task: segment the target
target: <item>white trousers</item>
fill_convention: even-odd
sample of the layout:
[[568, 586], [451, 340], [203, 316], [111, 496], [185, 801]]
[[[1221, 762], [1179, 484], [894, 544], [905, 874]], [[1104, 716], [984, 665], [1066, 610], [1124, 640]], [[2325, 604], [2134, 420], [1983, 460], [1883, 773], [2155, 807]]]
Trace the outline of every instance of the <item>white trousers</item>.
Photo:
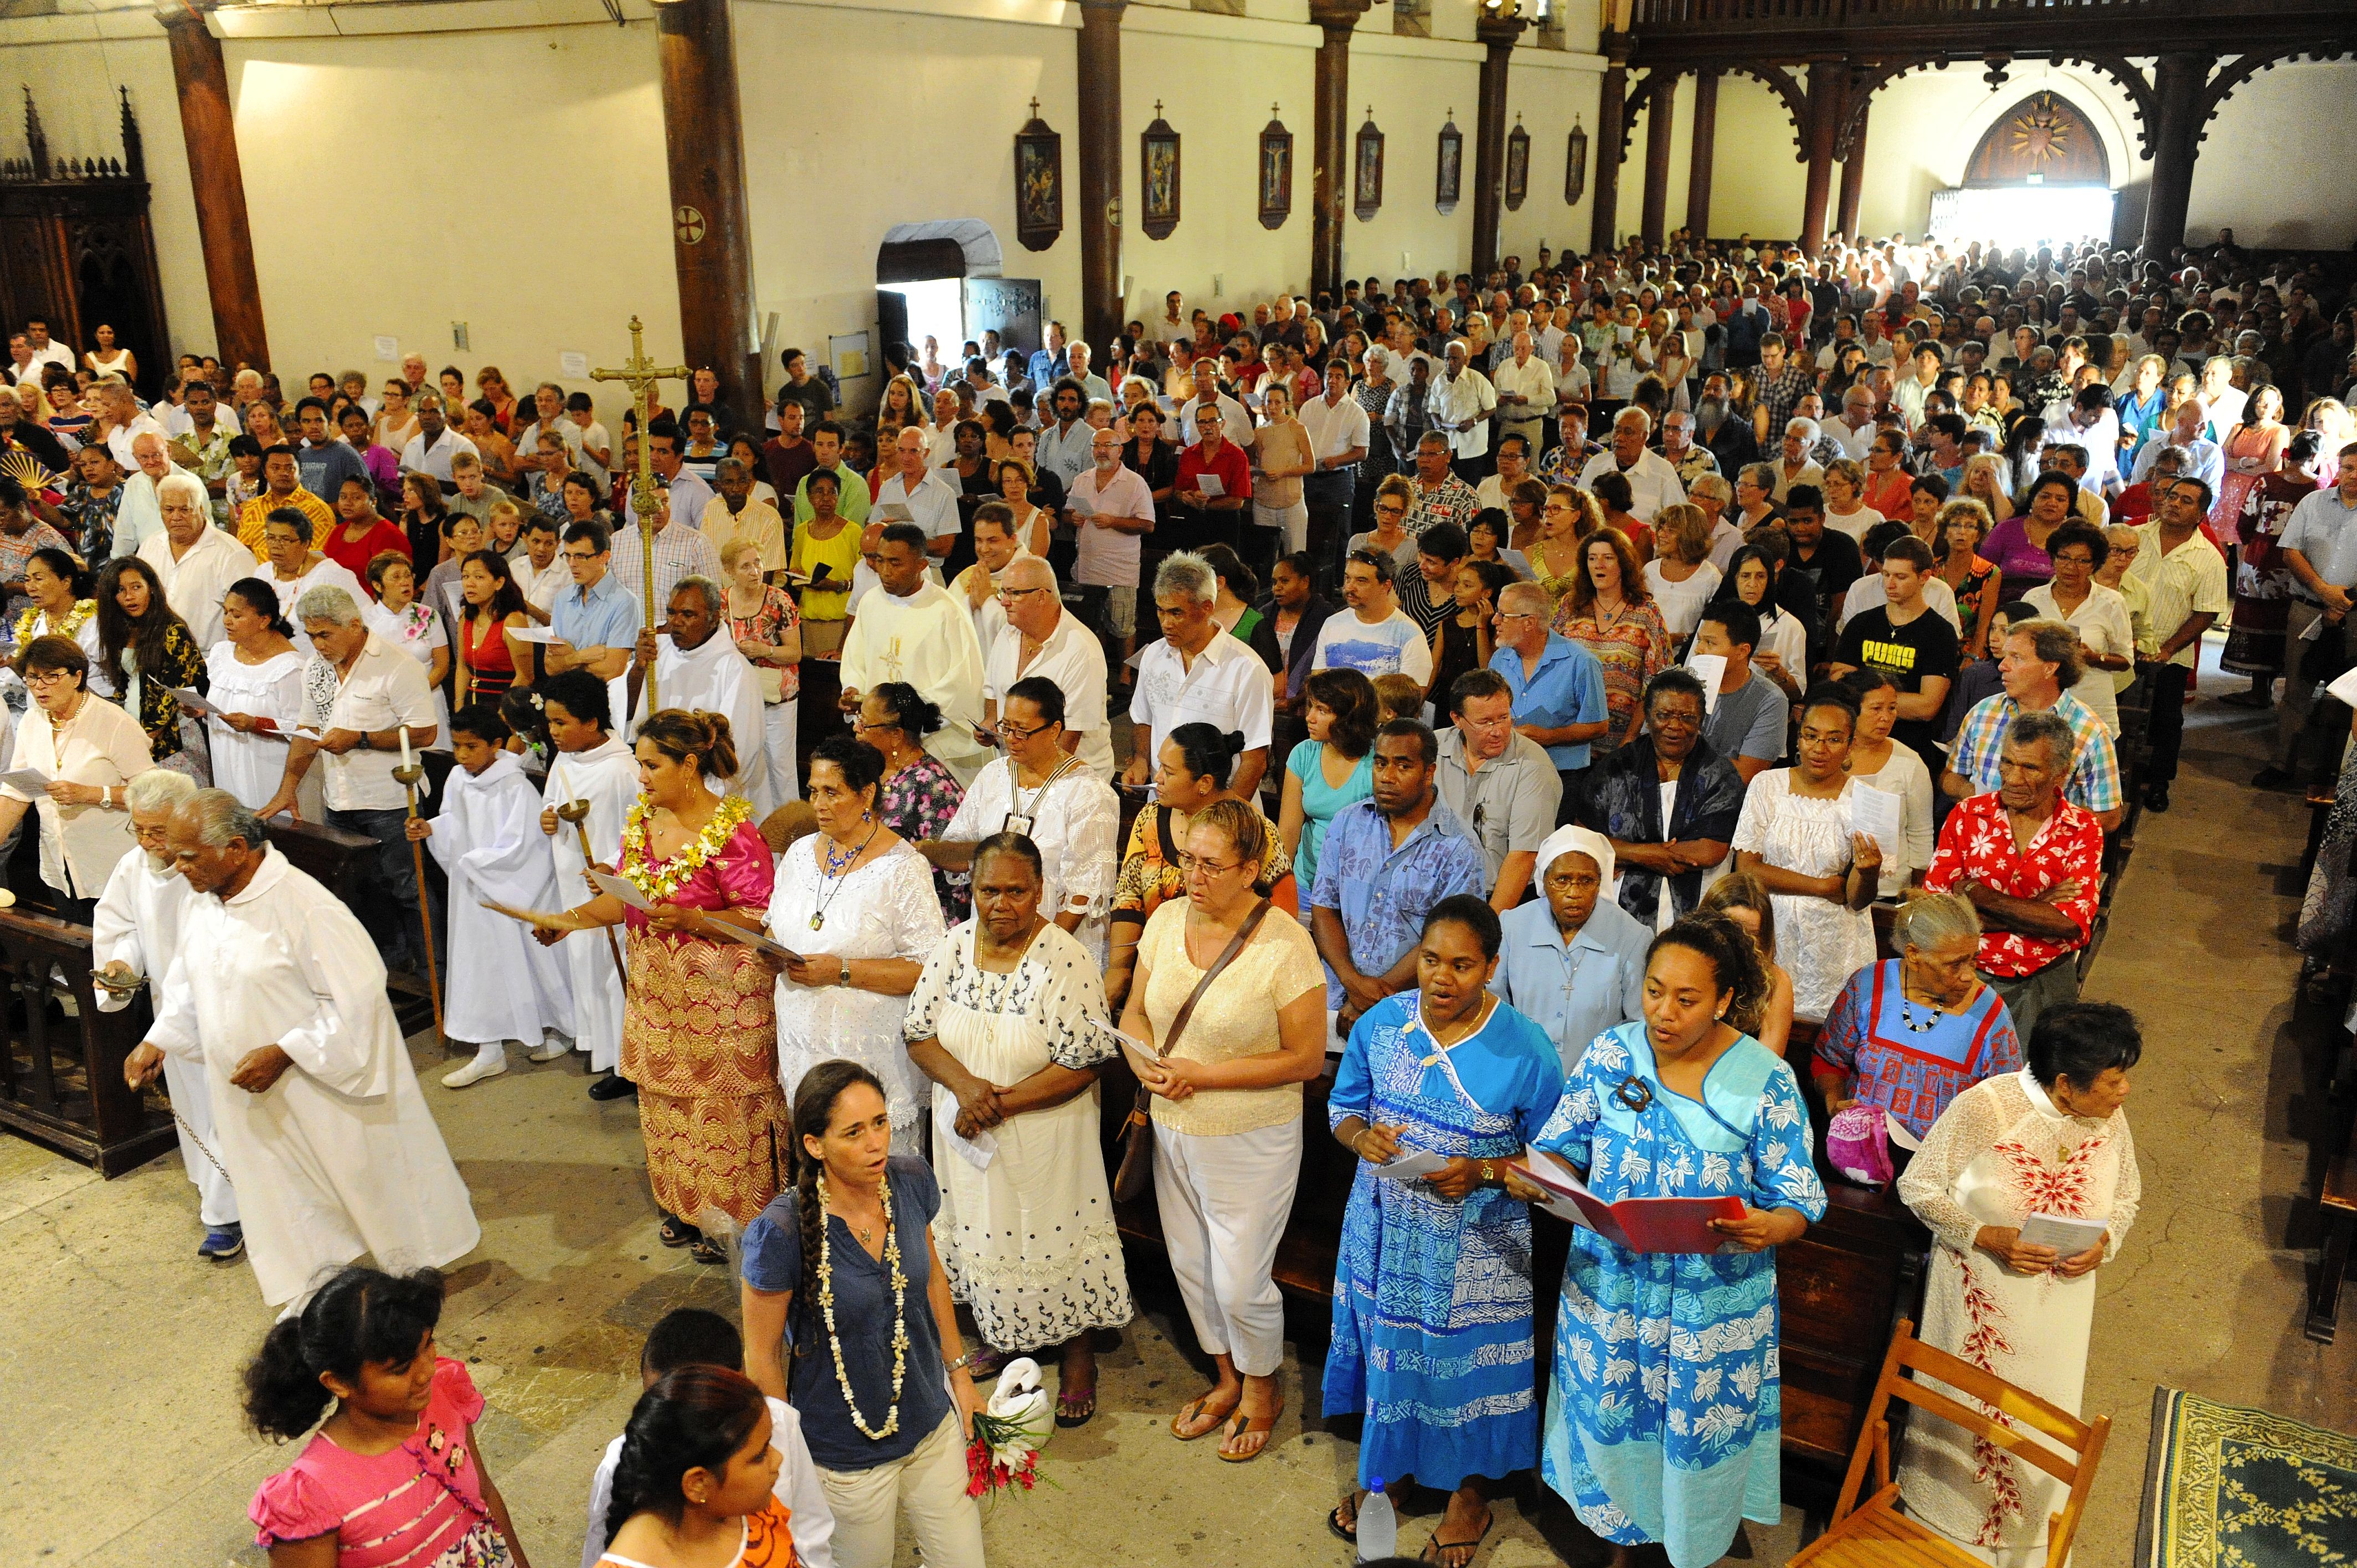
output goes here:
[[1254, 522], [1259, 526], [1274, 530], [1282, 528], [1285, 542], [1282, 553], [1297, 553], [1308, 548], [1308, 512], [1306, 502], [1297, 502], [1289, 507], [1267, 507], [1254, 501]]
[[892, 1568], [898, 1511], [905, 1509], [924, 1568], [985, 1568], [984, 1547], [978, 1504], [965, 1494], [968, 1474], [963, 1434], [954, 1409], [907, 1457], [866, 1470], [842, 1472], [820, 1469], [819, 1477], [834, 1520], [831, 1547], [837, 1568]]
[[1170, 1263], [1201, 1348], [1209, 1355], [1231, 1355], [1240, 1374], [1269, 1377], [1280, 1369], [1283, 1357], [1283, 1297], [1272, 1276], [1274, 1258], [1294, 1200], [1301, 1160], [1303, 1126], [1298, 1119], [1243, 1133], [1196, 1137], [1157, 1124], [1153, 1176]]
[[192, 1141], [190, 1131], [217, 1155], [221, 1144], [214, 1126], [208, 1078], [204, 1065], [167, 1053], [163, 1064], [165, 1082], [172, 1106], [185, 1125], [176, 1123], [176, 1131], [188, 1176], [199, 1190], [199, 1217], [209, 1228], [240, 1223], [240, 1215], [233, 1188], [226, 1174]]
[[767, 765], [773, 800], [777, 805], [800, 799], [796, 751], [798, 699], [789, 699], [763, 705]]

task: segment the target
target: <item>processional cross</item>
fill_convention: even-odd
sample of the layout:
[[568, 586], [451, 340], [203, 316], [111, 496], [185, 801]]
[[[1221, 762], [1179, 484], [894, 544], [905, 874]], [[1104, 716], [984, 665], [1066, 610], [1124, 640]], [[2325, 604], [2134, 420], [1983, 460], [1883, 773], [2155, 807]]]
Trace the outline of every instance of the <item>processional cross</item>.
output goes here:
[[[632, 393], [640, 436], [636, 471], [632, 479], [631, 497], [641, 536], [643, 614], [644, 628], [651, 632], [659, 623], [652, 596], [655, 575], [652, 518], [658, 507], [667, 504], [667, 499], [657, 483], [651, 461], [651, 438], [648, 431], [656, 387], [662, 379], [687, 381], [691, 373], [685, 367], [658, 368], [643, 350], [642, 323], [635, 315], [629, 323], [632, 354], [620, 370], [593, 370], [592, 381], [623, 382]], [[644, 671], [648, 713], [659, 708], [655, 671], [651, 666]]]

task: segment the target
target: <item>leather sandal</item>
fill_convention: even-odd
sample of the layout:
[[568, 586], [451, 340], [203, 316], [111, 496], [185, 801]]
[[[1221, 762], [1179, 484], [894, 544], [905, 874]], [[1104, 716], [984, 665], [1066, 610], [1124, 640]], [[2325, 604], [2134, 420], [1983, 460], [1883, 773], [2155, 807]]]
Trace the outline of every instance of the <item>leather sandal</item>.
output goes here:
[[[1224, 1462], [1240, 1464], [1251, 1462], [1265, 1452], [1273, 1428], [1285, 1411], [1284, 1402], [1280, 1397], [1265, 1417], [1248, 1417], [1238, 1408], [1224, 1424], [1218, 1457]], [[1226, 1444], [1241, 1437], [1256, 1434], [1263, 1437], [1261, 1444], [1247, 1454], [1232, 1454], [1227, 1451]]]

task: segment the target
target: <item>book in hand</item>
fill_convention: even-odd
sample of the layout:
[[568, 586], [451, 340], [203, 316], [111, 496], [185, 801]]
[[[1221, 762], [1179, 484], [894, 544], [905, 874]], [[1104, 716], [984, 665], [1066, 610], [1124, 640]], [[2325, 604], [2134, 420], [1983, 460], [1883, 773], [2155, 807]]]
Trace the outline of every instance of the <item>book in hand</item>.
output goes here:
[[180, 708], [195, 717], [207, 717], [213, 712], [212, 704], [192, 688], [171, 687], [167, 690]]
[[1717, 1253], [1729, 1240], [1707, 1227], [1715, 1219], [1740, 1220], [1744, 1215], [1743, 1202], [1735, 1197], [1626, 1198], [1609, 1205], [1598, 1197], [1568, 1165], [1547, 1153], [1527, 1145], [1524, 1158], [1513, 1166], [1550, 1196], [1540, 1207], [1572, 1223], [1592, 1230], [1629, 1251], [1641, 1253]]
[[2107, 1220], [2057, 1216], [2040, 1213], [2031, 1215], [2022, 1225], [2018, 1239], [2023, 1245], [2049, 1247], [2061, 1259], [2072, 1258], [2104, 1241], [2107, 1232]]
[[707, 922], [706, 935], [750, 947], [761, 953], [785, 961], [799, 961], [802, 956], [776, 941], [763, 931], [743, 927], [730, 921], [716, 919]]

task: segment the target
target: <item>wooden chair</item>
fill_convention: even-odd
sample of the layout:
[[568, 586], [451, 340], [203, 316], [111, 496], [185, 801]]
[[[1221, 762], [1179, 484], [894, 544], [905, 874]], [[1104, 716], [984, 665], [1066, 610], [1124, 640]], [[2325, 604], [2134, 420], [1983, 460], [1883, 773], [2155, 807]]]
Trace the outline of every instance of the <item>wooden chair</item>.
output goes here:
[[[2061, 1510], [2049, 1519], [2049, 1568], [2066, 1568], [2071, 1546], [2109, 1433], [2107, 1415], [2084, 1423], [2060, 1408], [1915, 1337], [1909, 1321], [1898, 1324], [1827, 1532], [1790, 1560], [1789, 1568], [1979, 1568], [1979, 1561], [1897, 1510], [1899, 1492], [1891, 1469], [1888, 1402], [1893, 1396], [1957, 1425], [2062, 1481], [2069, 1488]], [[2052, 1445], [1994, 1421], [1901, 1372], [1926, 1374], [2054, 1440]], [[1871, 1458], [1878, 1489], [1861, 1504], [1857, 1499]]]

